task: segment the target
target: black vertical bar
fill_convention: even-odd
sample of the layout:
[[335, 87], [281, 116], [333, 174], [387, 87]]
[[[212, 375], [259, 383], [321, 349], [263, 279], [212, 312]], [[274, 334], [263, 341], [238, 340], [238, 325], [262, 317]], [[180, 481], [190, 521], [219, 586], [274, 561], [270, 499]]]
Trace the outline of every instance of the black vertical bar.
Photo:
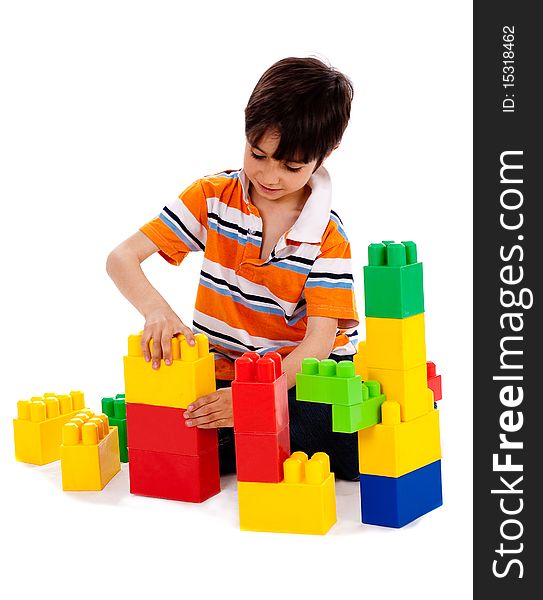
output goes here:
[[538, 535], [542, 528], [543, 506], [539, 483], [543, 476], [543, 400], [538, 378], [543, 375], [543, 330], [538, 313], [541, 300], [543, 219], [537, 217], [543, 204], [541, 179], [543, 175], [542, 97], [543, 61], [541, 23], [536, 14], [541, 7], [537, 2], [522, 0], [474, 1], [474, 598], [509, 599], [529, 599], [541, 596], [540, 578], [543, 573], [539, 558]]

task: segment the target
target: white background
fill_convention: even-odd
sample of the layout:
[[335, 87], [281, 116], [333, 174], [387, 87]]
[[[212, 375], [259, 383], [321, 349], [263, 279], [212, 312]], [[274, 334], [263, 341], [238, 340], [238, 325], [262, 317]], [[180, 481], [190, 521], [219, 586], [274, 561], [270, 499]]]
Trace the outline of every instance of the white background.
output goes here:
[[[366, 597], [417, 599], [470, 597], [472, 577], [472, 280], [472, 28], [471, 1], [251, 2], [125, 2], [2, 2], [0, 12], [0, 187], [2, 230], [2, 403], [0, 425], [1, 536], [0, 589], [5, 598], [51, 597], [62, 590], [79, 598], [177, 598], [188, 594], [209, 598], [225, 594], [239, 598]], [[338, 523], [323, 537], [239, 532], [235, 478], [223, 478], [223, 491], [200, 506], [129, 496], [127, 467], [100, 493], [62, 493], [59, 462], [41, 468], [14, 462], [12, 422], [18, 400], [49, 391], [84, 390], [88, 405], [98, 411], [100, 398], [123, 390], [122, 360], [128, 335], [142, 329], [142, 318], [119, 293], [104, 271], [107, 254], [199, 176], [242, 165], [244, 106], [261, 73], [279, 58], [311, 54], [324, 58], [351, 78], [356, 89], [351, 120], [342, 144], [326, 163], [334, 183], [334, 207], [343, 219], [352, 243], [359, 310], [363, 317], [362, 273], [368, 243], [384, 240], [415, 240], [424, 269], [427, 356], [443, 375], [443, 399], [440, 403], [444, 506], [399, 530], [361, 525], [357, 483], [337, 482]], [[186, 322], [190, 322], [201, 256], [190, 256], [178, 270], [155, 255], [144, 264], [147, 274]]]

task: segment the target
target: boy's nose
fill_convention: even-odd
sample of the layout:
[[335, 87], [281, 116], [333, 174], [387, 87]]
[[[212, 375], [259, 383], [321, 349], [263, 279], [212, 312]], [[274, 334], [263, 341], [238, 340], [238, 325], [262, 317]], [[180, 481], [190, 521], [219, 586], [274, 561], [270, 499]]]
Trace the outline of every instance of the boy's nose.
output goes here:
[[262, 184], [267, 187], [273, 187], [279, 183], [279, 172], [277, 168], [273, 167], [267, 167], [262, 174]]

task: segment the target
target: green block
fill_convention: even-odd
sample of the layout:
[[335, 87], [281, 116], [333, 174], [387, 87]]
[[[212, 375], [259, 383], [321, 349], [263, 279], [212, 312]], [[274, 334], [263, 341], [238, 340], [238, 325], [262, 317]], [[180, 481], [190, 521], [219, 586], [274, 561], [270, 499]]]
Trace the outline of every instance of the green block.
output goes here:
[[301, 372], [296, 373], [296, 400], [327, 404], [336, 404], [348, 406], [359, 404], [363, 401], [363, 389], [361, 377], [355, 373], [355, 367], [352, 361], [345, 360], [338, 363], [331, 359], [319, 360], [315, 358], [307, 358], [302, 361]]
[[120, 458], [121, 462], [128, 462], [127, 435], [127, 426], [126, 419], [120, 419], [113, 417], [109, 419], [110, 426], [118, 426]]
[[101, 404], [102, 406], [102, 412], [107, 415], [111, 426], [118, 426], [120, 458], [121, 462], [128, 462], [127, 437], [126, 412], [126, 406], [124, 394], [118, 394], [115, 398], [111, 397], [102, 398]]
[[352, 406], [332, 405], [332, 431], [342, 433], [353, 433], [360, 430], [377, 424], [381, 422], [381, 406], [385, 399], [385, 395], [381, 393], [379, 382], [367, 380], [363, 385], [366, 391], [363, 402]]
[[404, 318], [424, 312], [423, 277], [422, 263], [417, 262], [417, 252], [415, 243], [406, 241], [399, 243], [385, 242], [377, 244], [370, 244], [368, 248], [369, 265], [364, 267], [364, 283], [365, 317], [394, 318]]

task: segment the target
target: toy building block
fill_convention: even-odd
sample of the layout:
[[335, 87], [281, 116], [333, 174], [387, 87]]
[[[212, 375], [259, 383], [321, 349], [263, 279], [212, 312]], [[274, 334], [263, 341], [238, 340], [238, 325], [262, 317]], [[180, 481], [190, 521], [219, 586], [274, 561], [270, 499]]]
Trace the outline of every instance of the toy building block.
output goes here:
[[76, 416], [63, 426], [62, 434], [61, 457], [62, 483], [64, 491], [100, 491], [121, 470], [120, 461], [118, 428], [109, 425], [109, 418], [104, 413], [95, 415], [90, 411], [81, 411]]
[[381, 384], [382, 390], [387, 399], [400, 403], [401, 421], [407, 421], [422, 416], [434, 408], [433, 402], [429, 398], [427, 392], [428, 385], [426, 364], [421, 364], [410, 369], [385, 369], [368, 366], [366, 360], [366, 342], [360, 342], [354, 360], [356, 371], [364, 381], [369, 380], [376, 380]]
[[17, 461], [38, 465], [43, 465], [60, 459], [60, 450], [62, 439], [62, 427], [81, 410], [85, 408], [84, 394], [80, 391], [73, 391], [68, 394], [59, 395], [49, 392], [40, 397], [34, 397], [30, 400], [22, 400], [17, 403], [17, 418], [13, 420], [14, 432], [15, 457]]
[[[359, 472], [363, 474], [379, 475], [391, 477], [399, 477], [409, 472], [424, 466], [441, 458], [439, 423], [439, 411], [434, 409], [423, 416], [406, 422], [400, 422], [400, 407], [398, 403], [386, 400], [381, 406], [381, 424], [358, 431]], [[431, 395], [431, 390], [426, 391]]]
[[361, 403], [349, 406], [334, 404], [332, 406], [332, 429], [334, 432], [347, 433], [353, 433], [362, 429], [375, 425], [381, 421], [381, 406], [385, 400], [385, 395], [381, 393], [381, 388], [379, 382], [368, 380], [362, 384], [363, 395]]
[[124, 394], [119, 394], [115, 397], [108, 397], [102, 398], [101, 404], [102, 408], [102, 412], [108, 416], [110, 426], [115, 426], [118, 428], [120, 459], [124, 463], [128, 462], [127, 437], [127, 429], [126, 406]]
[[289, 425], [278, 433], [245, 433], [235, 432], [236, 469], [238, 481], [247, 481], [277, 483], [283, 480], [283, 463], [290, 455], [290, 440]]
[[238, 497], [240, 526], [240, 530], [308, 534], [326, 534], [336, 521], [335, 479], [330, 470], [329, 456], [322, 452], [314, 453], [310, 460], [304, 452], [295, 452], [284, 462], [284, 480], [280, 483], [238, 482]]
[[436, 375], [436, 366], [433, 362], [429, 361], [427, 363], [427, 384], [428, 388], [432, 390], [433, 394], [433, 400], [436, 402], [442, 399], [442, 392], [441, 375]]
[[301, 372], [296, 373], [296, 399], [302, 401], [349, 406], [361, 404], [363, 400], [362, 381], [360, 376], [356, 374], [353, 362], [348, 360], [337, 362], [332, 359], [319, 360], [315, 358], [306, 358], [302, 360]]
[[134, 494], [187, 502], [201, 503], [220, 492], [220, 481], [218, 455], [217, 450], [204, 453], [199, 456], [192, 456], [163, 452], [156, 452], [129, 447], [129, 458], [130, 492]]
[[195, 334], [196, 345], [190, 347], [184, 336], [178, 335], [172, 338], [172, 364], [167, 366], [162, 359], [160, 369], [152, 369], [152, 363], [144, 361], [141, 346], [141, 335], [131, 335], [128, 339], [128, 355], [124, 357], [124, 370], [126, 402], [181, 408], [187, 408], [189, 404], [198, 398], [215, 391], [215, 367], [213, 354], [209, 352], [208, 338], [203, 334]]
[[366, 325], [366, 365], [373, 367], [403, 370], [412, 368], [426, 363], [426, 351], [425, 336], [424, 313], [401, 319], [379, 318], [367, 317], [365, 321]]
[[193, 456], [197, 456], [211, 451], [218, 452], [218, 434], [217, 429], [204, 429], [197, 427], [187, 427], [183, 415], [184, 409], [177, 408], [126, 403], [127, 421], [128, 447], [135, 449], [148, 450]]
[[441, 461], [438, 460], [397, 478], [373, 475], [360, 474], [361, 511], [363, 523], [389, 527], [400, 528], [436, 508], [442, 505]]
[[402, 319], [424, 312], [423, 279], [422, 263], [417, 262], [417, 252], [416, 245], [412, 242], [395, 243], [391, 242], [369, 244], [368, 251], [369, 265], [364, 267], [364, 283], [365, 313], [366, 317], [373, 317]]
[[281, 356], [275, 352], [268, 352], [262, 358], [256, 353], [250, 352], [244, 354], [235, 361], [235, 378], [232, 383], [234, 431], [244, 433], [279, 433], [289, 424], [288, 409], [287, 378], [282, 369]]

